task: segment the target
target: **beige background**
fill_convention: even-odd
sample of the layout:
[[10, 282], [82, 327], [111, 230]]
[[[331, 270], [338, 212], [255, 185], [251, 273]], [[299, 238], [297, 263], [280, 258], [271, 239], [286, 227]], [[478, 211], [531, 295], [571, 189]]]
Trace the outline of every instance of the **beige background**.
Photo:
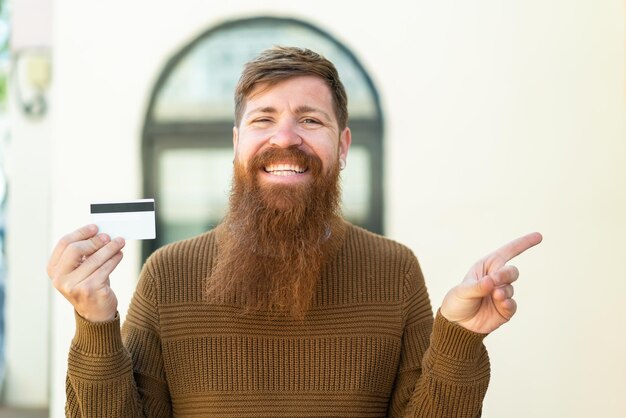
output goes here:
[[[140, 134], [150, 92], [167, 59], [201, 32], [225, 20], [261, 15], [294, 17], [318, 26], [346, 45], [362, 62], [380, 92], [385, 120], [385, 179], [387, 235], [410, 246], [420, 259], [435, 308], [449, 288], [459, 281], [474, 260], [514, 237], [536, 229], [544, 234], [544, 244], [515, 260], [523, 275], [515, 288], [520, 310], [512, 322], [485, 340], [492, 360], [492, 382], [485, 401], [483, 417], [611, 417], [626, 417], [624, 385], [626, 374], [626, 273], [626, 189], [625, 2], [608, 0], [438, 1], [337, 2], [250, 1], [106, 1], [56, 0], [53, 4], [52, 52], [54, 74], [49, 115], [38, 121], [27, 119], [13, 107], [8, 171], [12, 192], [9, 210], [8, 369], [5, 399], [13, 405], [51, 405], [51, 417], [63, 417], [65, 359], [73, 331], [72, 309], [50, 289], [44, 267], [54, 242], [63, 234], [88, 221], [87, 204], [92, 200], [140, 197]], [[124, 312], [138, 272], [138, 246], [131, 243], [112, 281]]]

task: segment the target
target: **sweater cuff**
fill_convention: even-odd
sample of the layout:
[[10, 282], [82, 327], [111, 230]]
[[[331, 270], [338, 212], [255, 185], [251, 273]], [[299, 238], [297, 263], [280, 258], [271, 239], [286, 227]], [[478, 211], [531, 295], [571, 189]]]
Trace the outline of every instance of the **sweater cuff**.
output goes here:
[[123, 349], [120, 327], [120, 320], [119, 313], [116, 312], [115, 318], [109, 321], [101, 322], [91, 322], [86, 320], [75, 311], [76, 327], [76, 331], [72, 343], [74, 349], [80, 352], [93, 355], [108, 355], [116, 353]]
[[434, 322], [431, 343], [438, 352], [450, 357], [462, 360], [472, 360], [481, 356], [483, 352], [483, 340], [489, 334], [481, 334], [466, 329], [461, 326], [446, 319], [438, 310]]

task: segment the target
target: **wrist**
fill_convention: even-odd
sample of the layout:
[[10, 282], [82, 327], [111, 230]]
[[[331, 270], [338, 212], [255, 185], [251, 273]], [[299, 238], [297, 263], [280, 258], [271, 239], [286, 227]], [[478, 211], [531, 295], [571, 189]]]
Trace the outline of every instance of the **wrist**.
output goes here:
[[72, 343], [74, 349], [81, 352], [99, 355], [105, 355], [118, 352], [123, 346], [120, 328], [120, 319], [117, 313], [112, 320], [103, 322], [92, 322], [85, 319], [77, 312], [75, 312], [76, 330]]
[[440, 309], [436, 315], [431, 342], [436, 349], [452, 357], [468, 359], [474, 358], [481, 355], [483, 348], [483, 341], [487, 334], [473, 331], [445, 318]]
[[112, 321], [116, 316], [116, 312], [110, 313], [88, 313], [90, 312], [84, 313], [76, 310], [76, 314], [80, 316], [84, 321], [91, 323], [102, 323]]

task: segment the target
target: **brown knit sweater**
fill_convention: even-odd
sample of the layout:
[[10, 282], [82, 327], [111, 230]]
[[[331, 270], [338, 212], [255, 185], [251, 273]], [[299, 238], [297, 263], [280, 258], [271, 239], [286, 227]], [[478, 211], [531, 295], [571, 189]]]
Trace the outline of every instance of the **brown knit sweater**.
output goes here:
[[447, 321], [438, 313], [434, 321], [424, 281], [415, 256], [405, 246], [342, 222], [329, 239], [331, 255], [322, 273], [313, 305], [304, 320], [293, 320], [285, 316], [271, 318], [265, 313], [245, 313], [235, 300], [220, 306], [203, 301], [205, 283], [217, 251], [216, 237], [220, 228], [194, 238], [169, 245], [157, 251], [145, 264], [121, 333], [118, 319], [104, 323], [90, 323], [76, 315], [77, 325], [69, 356], [66, 415], [73, 417], [356, 417], [455, 417], [478, 417], [489, 380], [489, 360], [482, 341], [485, 335], [473, 333]]

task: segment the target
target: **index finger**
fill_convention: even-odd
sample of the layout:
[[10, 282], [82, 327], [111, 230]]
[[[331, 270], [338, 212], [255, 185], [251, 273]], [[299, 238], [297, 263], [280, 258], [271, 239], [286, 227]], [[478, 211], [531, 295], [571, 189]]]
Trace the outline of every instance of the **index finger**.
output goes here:
[[518, 238], [501, 247], [492, 253], [488, 258], [491, 258], [499, 264], [503, 265], [513, 258], [517, 256], [541, 242], [543, 238], [541, 234], [537, 232], [534, 232]]
[[69, 245], [74, 242], [88, 239], [96, 235], [98, 230], [97, 226], [93, 224], [89, 224], [82, 227], [68, 234], [61, 238], [55, 247], [52, 254], [48, 265], [49, 267], [57, 265], [59, 259], [67, 247]]

